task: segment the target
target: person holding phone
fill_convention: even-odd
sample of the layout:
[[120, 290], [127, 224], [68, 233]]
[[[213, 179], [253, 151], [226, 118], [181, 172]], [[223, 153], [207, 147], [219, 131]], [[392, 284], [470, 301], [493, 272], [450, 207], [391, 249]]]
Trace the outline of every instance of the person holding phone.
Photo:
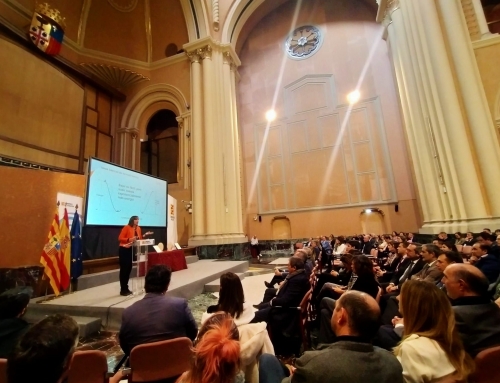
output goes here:
[[[137, 240], [144, 239], [139, 224], [139, 216], [132, 216], [129, 220], [128, 224], [123, 227], [119, 236], [119, 259], [120, 271], [119, 275], [120, 283], [120, 295], [127, 296], [132, 294], [128, 287], [128, 283], [132, 267], [132, 258], [133, 254], [132, 249], [133, 243]], [[148, 232], [143, 235], [146, 236], [152, 234], [152, 232]]]

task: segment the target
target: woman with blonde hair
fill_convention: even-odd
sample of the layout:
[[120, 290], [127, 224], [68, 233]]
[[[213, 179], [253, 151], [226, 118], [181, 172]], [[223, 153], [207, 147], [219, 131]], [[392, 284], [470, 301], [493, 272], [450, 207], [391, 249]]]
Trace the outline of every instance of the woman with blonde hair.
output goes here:
[[433, 284], [424, 281], [410, 280], [403, 284], [399, 299], [399, 309], [404, 318], [404, 336], [399, 345], [394, 349], [394, 353], [402, 365], [403, 369], [403, 376], [406, 383], [450, 382], [465, 381], [474, 368], [474, 364], [471, 358], [465, 351], [461, 340], [455, 326], [455, 317], [450, 303], [445, 293]]
[[210, 317], [204, 324], [200, 330], [193, 349], [194, 355], [191, 369], [183, 374], [177, 381], [177, 383], [234, 383], [236, 377], [239, 371], [240, 363], [240, 353], [239, 332], [230, 314], [223, 312], [219, 312]]

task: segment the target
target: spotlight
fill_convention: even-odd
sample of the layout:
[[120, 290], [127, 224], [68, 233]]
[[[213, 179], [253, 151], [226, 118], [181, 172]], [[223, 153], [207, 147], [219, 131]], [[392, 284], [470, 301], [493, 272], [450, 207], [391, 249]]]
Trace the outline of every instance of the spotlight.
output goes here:
[[267, 111], [265, 116], [266, 116], [267, 121], [269, 121], [270, 122], [275, 120], [276, 118], [276, 112], [272, 109]]
[[369, 214], [370, 213], [373, 211], [370, 209], [365, 209], [365, 213]]
[[348, 100], [350, 104], [354, 104], [358, 102], [360, 98], [360, 92], [357, 90], [355, 90], [347, 95], [347, 100]]

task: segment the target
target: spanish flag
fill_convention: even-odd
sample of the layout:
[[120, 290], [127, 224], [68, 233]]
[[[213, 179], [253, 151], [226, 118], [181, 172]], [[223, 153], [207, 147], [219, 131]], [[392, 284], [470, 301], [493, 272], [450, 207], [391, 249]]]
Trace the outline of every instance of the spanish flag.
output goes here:
[[63, 221], [59, 223], [58, 207], [56, 209], [53, 220], [48, 234], [48, 238], [43, 250], [40, 262], [44, 267], [44, 271], [48, 278], [56, 296], [60, 295], [61, 292], [69, 287], [69, 268], [71, 249], [70, 247], [71, 243], [69, 235], [69, 231], [68, 218], [66, 208]]

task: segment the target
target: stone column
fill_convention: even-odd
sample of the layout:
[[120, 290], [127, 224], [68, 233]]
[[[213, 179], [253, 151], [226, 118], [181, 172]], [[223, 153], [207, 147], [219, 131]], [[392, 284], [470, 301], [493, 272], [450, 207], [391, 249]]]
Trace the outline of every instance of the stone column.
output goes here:
[[179, 132], [179, 156], [178, 177], [179, 181], [183, 184], [184, 189], [188, 189], [190, 184], [190, 170], [189, 172], [190, 164], [190, 154], [189, 149], [190, 133], [190, 113], [186, 113], [177, 117]]
[[204, 149], [205, 175], [206, 221], [206, 235], [214, 235], [219, 234], [217, 228], [217, 212], [216, 207], [217, 201], [216, 186], [219, 181], [221, 175], [216, 172], [216, 148], [217, 142], [221, 137], [215, 138], [215, 129], [216, 131], [214, 116], [215, 103], [216, 92], [214, 92], [214, 72], [212, 62], [212, 48], [210, 44], [201, 49], [203, 81], [203, 116], [204, 138], [205, 142]]
[[[482, 5], [481, 0], [471, 0], [474, 10], [476, 17], [481, 38], [482, 39], [488, 38], [493, 36], [493, 35], [489, 30], [484, 12], [483, 6]], [[451, 6], [457, 5], [459, 4], [448, 4]]]
[[196, 49], [187, 53], [191, 61], [191, 91], [192, 103], [191, 107], [192, 115], [192, 128], [190, 136], [192, 144], [191, 175], [192, 173], [193, 230], [193, 238], [203, 237], [205, 233], [205, 210], [204, 191], [205, 187], [204, 178], [203, 154], [204, 148], [204, 138], [202, 121], [203, 106], [202, 102], [203, 98], [202, 89], [201, 62], [200, 52]]
[[447, 38], [451, 56], [455, 65], [456, 76], [462, 97], [468, 123], [470, 127], [470, 133], [466, 138], [471, 139], [477, 156], [478, 166], [483, 176], [480, 181], [484, 187], [486, 196], [491, 210], [490, 214], [496, 217], [500, 217], [500, 200], [497, 195], [500, 188], [500, 178], [491, 176], [497, 173], [500, 165], [500, 148], [498, 144], [498, 138], [493, 119], [490, 111], [472, 47], [463, 13], [459, 3], [442, 0], [437, 0], [441, 12], [445, 34]]
[[[199, 152], [204, 155], [194, 158], [195, 145], [193, 145], [193, 158], [192, 165], [195, 169], [200, 163], [204, 163], [204, 183], [202, 188], [205, 198], [205, 226], [202, 234], [192, 236], [189, 243], [196, 246], [209, 245], [232, 244], [248, 242], [243, 233], [243, 226], [241, 206], [241, 195], [239, 134], [236, 113], [236, 92], [234, 86], [234, 67], [241, 64], [232, 46], [213, 41], [210, 36], [185, 45], [184, 49], [188, 52], [196, 51], [201, 61], [201, 89], [202, 99], [195, 100], [194, 96], [192, 113], [194, 134], [197, 116], [202, 116], [202, 127], [204, 135], [203, 145]], [[197, 103], [202, 106], [202, 110], [194, 109]], [[194, 176], [193, 191], [198, 187]]]
[[137, 138], [140, 131], [136, 128], [124, 127], [117, 130], [119, 137], [120, 146], [119, 159], [119, 165], [130, 168], [135, 170], [136, 156], [136, 146], [138, 145]]
[[[479, 226], [492, 222], [489, 210], [488, 198], [481, 185], [482, 178], [481, 171], [476, 166], [476, 150], [468, 139], [470, 134], [468, 122], [464, 117], [461, 94], [454, 80], [454, 57], [449, 58], [440, 20], [434, 0], [391, 0], [379, 2], [378, 21], [384, 21], [390, 45], [401, 102], [407, 135], [414, 169], [420, 204], [422, 208], [424, 221], [421, 232], [480, 230]], [[479, 80], [475, 86], [481, 86]]]

